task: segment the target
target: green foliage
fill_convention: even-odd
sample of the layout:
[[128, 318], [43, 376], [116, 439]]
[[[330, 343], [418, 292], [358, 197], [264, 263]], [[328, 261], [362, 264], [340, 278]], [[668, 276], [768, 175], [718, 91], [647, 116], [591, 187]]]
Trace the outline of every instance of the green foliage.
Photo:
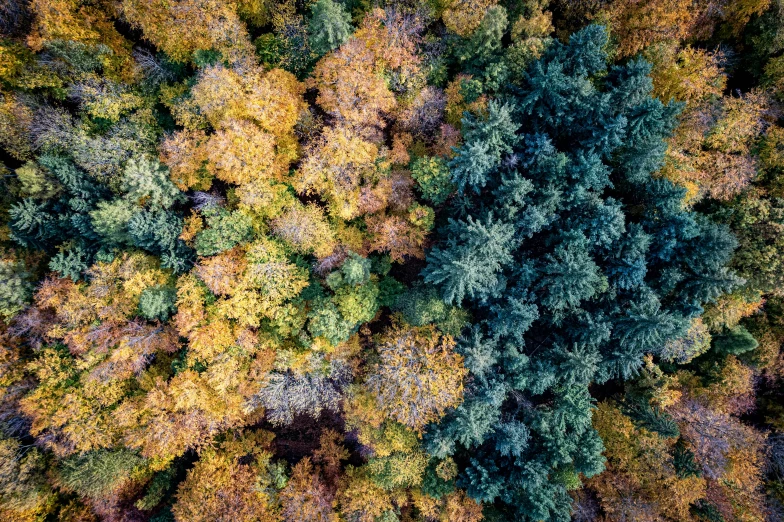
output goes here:
[[[458, 346], [471, 373], [465, 402], [425, 436], [429, 451], [438, 458], [453, 454], [466, 464], [457, 483], [478, 501], [495, 502], [506, 518], [524, 521], [565, 519], [570, 511], [568, 490], [578, 487], [579, 476], [589, 477], [603, 471], [602, 442], [591, 425], [592, 400], [587, 386], [614, 378], [628, 379], [638, 373], [644, 352], [658, 354], [669, 341], [683, 337], [705, 303], [743, 282], [725, 267], [736, 245], [727, 229], [713, 224], [682, 205], [683, 192], [669, 182], [652, 176], [662, 163], [667, 139], [676, 124], [677, 106], [667, 106], [649, 95], [652, 87], [646, 63], [633, 60], [624, 65], [607, 66], [607, 32], [593, 25], [571, 36], [568, 44], [553, 42], [516, 85], [510, 85], [498, 95], [505, 103], [490, 101], [486, 117], [466, 116], [463, 121], [464, 144], [449, 165], [457, 191], [438, 241], [428, 255], [423, 281], [438, 287], [444, 302], [465, 305], [477, 322]], [[678, 424], [664, 412], [643, 404], [631, 408], [636, 422], [667, 437], [678, 437]], [[496, 51], [492, 38], [488, 50], [474, 59], [481, 61]], [[509, 413], [511, 399], [529, 405]]]
[[59, 252], [56, 256], [52, 258], [49, 264], [49, 268], [54, 271], [59, 273], [60, 277], [68, 277], [77, 282], [81, 277], [83, 272], [89, 268], [88, 260], [88, 256], [82, 247], [77, 246], [64, 251]]
[[389, 456], [370, 459], [366, 467], [373, 481], [380, 487], [386, 490], [416, 486], [420, 484], [427, 464], [427, 457], [423, 454], [415, 454], [400, 452]]
[[687, 447], [682, 438], [679, 438], [673, 450], [673, 465], [675, 468], [677, 474], [679, 478], [698, 477], [702, 477], [702, 471], [698, 463], [696, 462], [694, 453]]
[[131, 479], [131, 474], [144, 466], [145, 462], [136, 452], [125, 449], [117, 450], [97, 450], [88, 452], [70, 457], [63, 461], [58, 471], [58, 482], [66, 489], [87, 497], [97, 499], [110, 495]]
[[154, 515], [150, 518], [150, 522], [175, 522], [175, 518], [169, 506], [166, 506], [161, 511]]
[[140, 296], [139, 307], [140, 314], [147, 319], [165, 321], [172, 313], [176, 312], [176, 290], [168, 286], [155, 286], [146, 288]]
[[540, 302], [556, 317], [565, 311], [578, 308], [583, 301], [593, 298], [607, 289], [608, 283], [602, 276], [597, 266], [588, 252], [586, 238], [581, 235], [576, 235], [574, 240], [568, 239], [557, 246], [552, 254], [547, 254], [544, 258], [544, 263], [541, 269], [542, 278], [536, 290], [546, 293]]
[[344, 320], [352, 325], [358, 325], [372, 320], [378, 310], [379, 304], [378, 302], [379, 292], [377, 284], [363, 284], [365, 285], [347, 286], [339, 288], [332, 299]]
[[[784, 286], [784, 135], [777, 119], [784, 99], [784, 11], [779, 0], [688, 2], [432, 0], [417, 2], [220, 0], [5, 0], [0, 6], [0, 137], [0, 178], [0, 353], [0, 520], [141, 518], [162, 522], [225, 520], [431, 520], [551, 522], [608, 518], [712, 521], [771, 518], [783, 513], [781, 438], [781, 290]], [[225, 130], [250, 126], [258, 131], [259, 165], [248, 165], [246, 137]], [[611, 400], [621, 432], [603, 429], [608, 451], [595, 428]], [[653, 93], [689, 91], [685, 104], [656, 99]], [[349, 64], [335, 76], [333, 53], [340, 48]], [[345, 426], [349, 452], [330, 428]], [[614, 396], [594, 409], [593, 390]], [[761, 422], [772, 432], [767, 440], [748, 424]], [[333, 192], [345, 195], [344, 208], [323, 197]], [[728, 199], [714, 200], [716, 183], [727, 187]], [[667, 503], [646, 497], [660, 485]], [[283, 458], [301, 460], [290, 477]], [[636, 45], [653, 65], [626, 52]]]
[[503, 156], [512, 152], [512, 147], [518, 140], [516, 132], [520, 125], [512, 121], [512, 108], [507, 104], [501, 104], [492, 100], [488, 105], [487, 119], [481, 119], [467, 113], [462, 120], [463, 134], [465, 143], [457, 152], [456, 156], [449, 164], [452, 174], [452, 179], [461, 194], [470, 188], [477, 194], [488, 183], [488, 176], [493, 169], [500, 166]]
[[328, 341], [332, 346], [347, 341], [352, 332], [353, 324], [347, 320], [343, 318], [338, 308], [334, 302], [325, 298], [315, 300], [308, 315], [308, 330], [313, 337], [322, 337]]
[[45, 170], [41, 168], [34, 162], [29, 161], [15, 171], [20, 186], [19, 190], [21, 195], [38, 199], [49, 199], [55, 196], [59, 192], [60, 188], [57, 182], [48, 175]]
[[680, 431], [676, 422], [670, 415], [663, 411], [657, 406], [652, 406], [647, 400], [641, 399], [633, 399], [626, 402], [623, 407], [624, 413], [632, 419], [638, 427], [644, 428], [665, 438], [674, 438], [680, 436]]
[[[142, 209], [135, 212], [128, 223], [128, 231], [134, 246], [153, 252], [161, 257], [163, 267], [171, 268], [177, 272], [186, 271], [191, 265], [191, 251], [179, 238], [183, 226], [181, 218], [174, 212], [160, 209], [150, 210]], [[216, 244], [222, 244], [220, 239], [216, 238], [217, 233], [210, 229], [201, 233], [207, 236], [202, 241], [214, 249]], [[197, 249], [199, 240], [201, 235], [197, 239]], [[249, 224], [246, 229], [249, 234]], [[212, 239], [213, 245], [208, 241]], [[227, 238], [222, 238], [225, 243]]]
[[470, 216], [464, 221], [451, 220], [447, 229], [449, 236], [449, 248], [444, 249], [437, 247], [432, 250], [429, 256], [429, 265], [424, 274], [426, 283], [432, 283], [442, 286], [444, 300], [449, 304], [460, 304], [466, 296], [473, 298], [493, 295], [504, 282], [499, 276], [503, 265], [511, 261], [510, 251], [514, 248], [514, 228], [510, 225], [495, 219], [490, 214], [484, 222], [475, 220]]
[[371, 261], [358, 255], [358, 254], [351, 252], [348, 257], [344, 262], [341, 268], [342, 280], [346, 285], [362, 285], [370, 280]]
[[[454, 462], [450, 460], [444, 461], [440, 461], [436, 459], [431, 459], [428, 463], [427, 467], [422, 478], [422, 491], [427, 495], [433, 498], [439, 499], [455, 490], [455, 483], [454, 476], [457, 470]], [[454, 473], [444, 473], [445, 469], [454, 465]]]
[[309, 34], [310, 42], [313, 52], [320, 56], [338, 47], [348, 39], [352, 31], [349, 14], [345, 12], [342, 5], [331, 0], [318, 0], [311, 8], [312, 12], [309, 24]]
[[378, 299], [379, 306], [386, 307], [392, 307], [398, 300], [399, 296], [405, 292], [405, 286], [394, 278], [390, 277], [383, 277], [378, 284], [378, 288], [379, 292]]
[[416, 326], [424, 326], [432, 323], [445, 333], [455, 336], [459, 335], [461, 331], [468, 321], [466, 312], [456, 307], [448, 305], [440, 298], [437, 291], [433, 287], [417, 286], [406, 292], [400, 294], [392, 306], [392, 310], [401, 312], [406, 323]]
[[136, 501], [135, 506], [141, 510], [150, 510], [159, 505], [166, 495], [176, 485], [176, 481], [178, 477], [182, 472], [175, 463], [169, 467], [155, 474], [147, 486], [144, 495], [140, 499]]
[[755, 349], [758, 345], [757, 341], [749, 331], [743, 326], [739, 326], [733, 329], [716, 336], [713, 339], [713, 349], [720, 354], [728, 354], [737, 355], [745, 353]]
[[213, 255], [229, 249], [244, 241], [248, 241], [253, 235], [252, 223], [250, 217], [244, 213], [237, 210], [230, 212], [218, 207], [205, 209], [203, 213], [205, 215], [208, 228], [197, 235], [195, 241], [196, 254], [203, 256]]
[[696, 517], [702, 522], [725, 522], [725, 518], [721, 514], [718, 508], [713, 504], [705, 500], [701, 500], [690, 508], [691, 514]]
[[125, 199], [117, 199], [110, 201], [102, 201], [97, 204], [95, 209], [90, 212], [91, 223], [96, 232], [104, 238], [108, 243], [119, 244], [126, 244], [131, 243], [132, 239], [128, 231], [128, 225], [136, 210], [134, 206]]
[[168, 209], [175, 203], [184, 199], [178, 188], [170, 181], [168, 169], [161, 165], [158, 161], [143, 157], [138, 159], [132, 158], [126, 165], [123, 176], [123, 187], [127, 194], [128, 199], [134, 203], [147, 205], [151, 207]]
[[444, 203], [453, 191], [454, 187], [451, 182], [449, 169], [446, 162], [441, 157], [423, 157], [415, 159], [411, 166], [411, 173], [412, 177], [417, 183], [424, 199], [436, 205]]
[[52, 40], [46, 43], [46, 51], [51, 54], [54, 59], [66, 65], [71, 73], [86, 73], [99, 71], [105, 63], [106, 58], [112, 55], [112, 50], [107, 46], [103, 44], [91, 44], [70, 40], [61, 40]]
[[0, 261], [0, 316], [7, 321], [15, 315], [25, 307], [31, 298], [33, 289], [33, 285], [30, 280], [31, 276], [26, 270], [22, 262], [9, 259], [4, 259]]
[[276, 35], [269, 33], [265, 33], [258, 37], [254, 42], [256, 52], [264, 66], [268, 68], [276, 67], [281, 61], [281, 44]]
[[479, 26], [472, 34], [469, 40], [465, 42], [460, 58], [463, 62], [468, 62], [467, 71], [480, 71], [500, 55], [503, 50], [502, 39], [508, 27], [507, 12], [503, 6], [496, 5], [488, 8]]

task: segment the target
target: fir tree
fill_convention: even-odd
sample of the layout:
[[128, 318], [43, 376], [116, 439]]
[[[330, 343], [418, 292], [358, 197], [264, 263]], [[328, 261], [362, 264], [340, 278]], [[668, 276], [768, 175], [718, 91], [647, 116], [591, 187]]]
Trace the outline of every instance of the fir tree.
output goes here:
[[312, 6], [312, 13], [309, 24], [309, 34], [311, 47], [316, 54], [320, 56], [338, 47], [348, 39], [351, 33], [350, 16], [344, 10], [342, 5], [331, 0], [319, 0]]

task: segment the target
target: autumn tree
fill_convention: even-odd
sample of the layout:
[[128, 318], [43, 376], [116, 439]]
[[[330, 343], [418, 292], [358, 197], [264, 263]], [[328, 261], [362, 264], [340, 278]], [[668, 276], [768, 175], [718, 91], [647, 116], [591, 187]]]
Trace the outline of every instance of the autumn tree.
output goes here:
[[273, 435], [262, 430], [224, 441], [218, 448], [205, 450], [197, 463], [177, 489], [177, 500], [172, 509], [176, 521], [203, 521], [212, 520], [258, 521], [269, 522], [282, 520], [273, 503], [272, 492], [277, 484], [276, 470], [269, 451]]
[[237, 13], [237, 4], [221, 2], [213, 0], [199, 0], [171, 6], [158, 0], [123, 0], [122, 5], [122, 12], [129, 22], [142, 29], [144, 36], [174, 59], [180, 61], [190, 61], [195, 51], [217, 49], [230, 63], [249, 64], [253, 55], [253, 49], [246, 30]]
[[459, 404], [463, 393], [462, 380], [467, 373], [462, 364], [462, 357], [454, 352], [454, 342], [450, 337], [441, 335], [432, 327], [414, 327], [398, 324], [387, 331], [379, 341], [378, 347], [380, 358], [379, 367], [368, 376], [367, 385], [375, 394], [381, 408], [391, 417], [413, 428], [420, 429], [426, 424], [437, 420], [447, 408], [451, 408]]

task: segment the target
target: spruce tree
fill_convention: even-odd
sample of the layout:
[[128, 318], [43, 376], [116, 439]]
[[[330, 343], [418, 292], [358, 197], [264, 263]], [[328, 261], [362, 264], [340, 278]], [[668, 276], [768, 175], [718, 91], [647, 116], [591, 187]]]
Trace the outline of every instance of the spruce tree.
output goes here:
[[338, 47], [348, 39], [352, 31], [349, 14], [345, 12], [342, 5], [331, 0], [319, 0], [313, 6], [308, 31], [312, 49], [319, 57]]
[[[567, 521], [571, 512], [568, 490], [579, 486], [579, 479], [603, 471], [602, 442], [591, 423], [593, 403], [587, 386], [637, 374], [645, 353], [658, 354], [669, 341], [684, 336], [704, 304], [742, 281], [724, 267], [736, 245], [728, 231], [682, 206], [683, 190], [652, 174], [662, 165], [666, 139], [675, 126], [680, 105], [665, 104], [651, 96], [650, 66], [638, 59], [613, 68], [607, 66], [607, 33], [603, 27], [591, 26], [573, 35], [568, 44], [553, 42], [540, 59], [498, 91], [484, 114], [464, 117], [462, 131], [464, 142], [449, 165], [459, 195], [451, 200], [448, 219], [428, 256], [423, 281], [437, 286], [445, 303], [465, 306], [474, 323], [457, 345], [471, 374], [464, 403], [426, 431], [426, 447], [437, 459], [452, 456], [463, 465], [456, 483], [475, 499], [489, 504], [487, 516], [526, 521]], [[636, 412], [640, 422], [669, 436], [678, 436], [673, 420], [645, 408]], [[498, 60], [491, 51], [483, 59]]]

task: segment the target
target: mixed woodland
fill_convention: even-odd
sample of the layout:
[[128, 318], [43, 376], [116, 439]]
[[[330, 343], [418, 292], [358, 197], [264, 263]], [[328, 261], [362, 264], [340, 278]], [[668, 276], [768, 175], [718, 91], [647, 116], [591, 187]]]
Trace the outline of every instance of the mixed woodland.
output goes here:
[[784, 16], [784, 0], [0, 0], [0, 522], [776, 522], [784, 520]]

